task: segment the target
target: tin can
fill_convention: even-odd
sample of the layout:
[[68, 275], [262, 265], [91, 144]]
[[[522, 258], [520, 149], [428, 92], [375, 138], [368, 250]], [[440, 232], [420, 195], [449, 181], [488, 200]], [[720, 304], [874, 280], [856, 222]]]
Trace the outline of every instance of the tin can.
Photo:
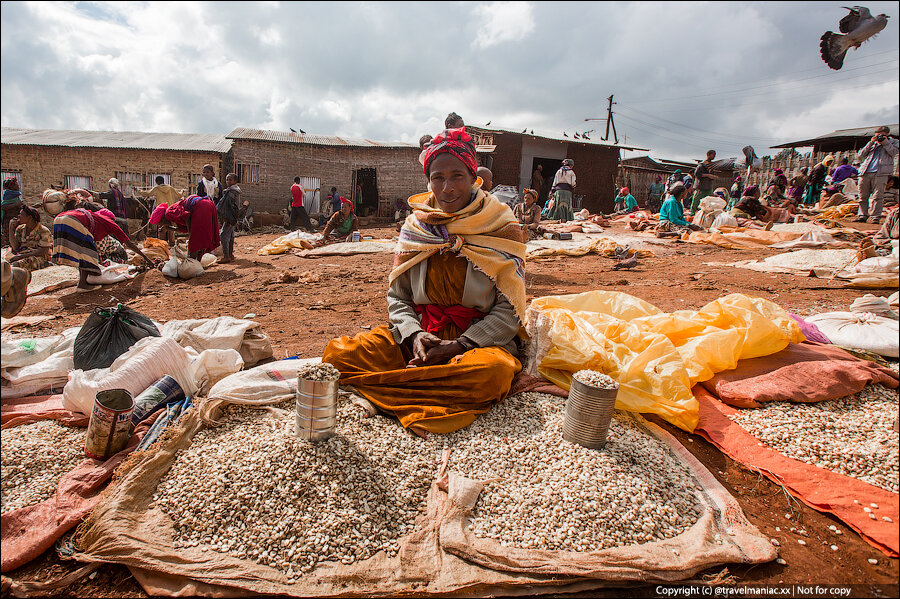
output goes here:
[[298, 382], [295, 407], [296, 427], [296, 436], [302, 439], [313, 441], [325, 440], [333, 436], [337, 418], [337, 395], [339, 384], [339, 380], [323, 381], [316, 381], [304, 379], [298, 376]]
[[134, 401], [130, 392], [123, 389], [112, 389], [97, 393], [89, 422], [85, 445], [85, 453], [88, 457], [99, 460], [105, 460], [122, 450], [126, 445], [132, 433], [133, 427], [131, 418], [134, 410]]
[[601, 389], [586, 385], [573, 377], [566, 405], [566, 409], [563, 425], [563, 438], [568, 441], [576, 443], [590, 449], [599, 449], [605, 445], [609, 427], [613, 414], [618, 391], [618, 385], [612, 389]]
[[352, 234], [352, 242], [359, 242], [360, 240], [360, 236], [359, 231], [353, 231]]
[[141, 393], [135, 398], [132, 419], [133, 425], [136, 426], [142, 421], [169, 403], [185, 400], [185, 393], [179, 384], [173, 377], [165, 375]]

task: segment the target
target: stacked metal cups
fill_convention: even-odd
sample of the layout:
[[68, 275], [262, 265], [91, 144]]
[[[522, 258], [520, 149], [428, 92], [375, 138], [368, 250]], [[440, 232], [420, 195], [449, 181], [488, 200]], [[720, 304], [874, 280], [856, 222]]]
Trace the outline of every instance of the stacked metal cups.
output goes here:
[[339, 380], [312, 380], [303, 378], [302, 371], [298, 376], [298, 383], [295, 408], [296, 414], [296, 437], [314, 442], [325, 440], [333, 436], [337, 418], [337, 399], [339, 384]]
[[579, 379], [588, 380], [599, 374], [592, 371], [580, 371], [573, 376], [566, 404], [566, 410], [562, 428], [564, 439], [591, 449], [597, 449], [605, 446], [609, 427], [613, 414], [619, 385], [610, 379], [609, 388], [602, 388], [588, 384]]

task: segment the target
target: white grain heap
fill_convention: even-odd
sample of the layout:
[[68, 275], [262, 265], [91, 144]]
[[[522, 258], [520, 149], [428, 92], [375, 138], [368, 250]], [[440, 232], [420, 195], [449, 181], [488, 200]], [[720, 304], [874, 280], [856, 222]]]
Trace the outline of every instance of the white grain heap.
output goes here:
[[188, 448], [179, 453], [170, 471], [162, 479], [153, 500], [175, 523], [175, 547], [197, 547], [255, 561], [283, 571], [291, 582], [323, 561], [338, 561], [347, 564], [370, 557], [381, 549], [394, 556], [398, 549], [397, 540], [411, 531], [440, 462], [440, 446], [413, 436], [393, 420], [379, 416], [363, 419], [363, 411], [346, 400], [339, 403], [336, 436], [316, 444], [296, 439], [292, 400], [276, 416], [267, 411], [239, 406], [228, 406], [223, 426], [199, 431]]
[[312, 363], [303, 367], [298, 370], [298, 377], [301, 379], [315, 381], [332, 381], [340, 379], [340, 373], [331, 363]]
[[53, 420], [44, 420], [3, 430], [0, 436], [2, 447], [2, 465], [0, 499], [0, 512], [5, 513], [41, 502], [54, 496], [59, 481], [64, 475], [86, 459], [84, 452], [86, 429], [66, 427]]
[[900, 487], [898, 464], [899, 442], [898, 433], [893, 431], [893, 424], [898, 415], [898, 392], [879, 385], [868, 385], [859, 393], [839, 399], [809, 404], [782, 402], [774, 402], [761, 408], [742, 410], [730, 418], [761, 441], [784, 455], [831, 471], [855, 478], [895, 493]]
[[627, 416], [616, 413], [611, 422], [606, 446], [596, 451], [562, 440], [562, 425], [565, 413], [565, 399], [543, 394], [525, 393], [507, 398], [467, 428], [447, 436], [453, 448], [449, 467], [458, 473], [480, 480], [501, 479], [486, 486], [473, 512], [474, 535], [499, 540], [503, 546], [556, 550], [591, 551], [670, 538], [683, 532], [697, 521], [701, 512], [694, 479], [665, 446]]
[[573, 378], [586, 385], [597, 389], [610, 390], [618, 388], [618, 383], [613, 379], [607, 375], [597, 371], [584, 369], [577, 372], [573, 375]]

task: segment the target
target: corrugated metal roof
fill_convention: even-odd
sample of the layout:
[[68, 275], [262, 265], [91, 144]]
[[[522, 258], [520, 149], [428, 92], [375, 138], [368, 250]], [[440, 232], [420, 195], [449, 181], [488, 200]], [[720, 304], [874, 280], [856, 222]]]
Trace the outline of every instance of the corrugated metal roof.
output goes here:
[[231, 142], [225, 136], [218, 134], [197, 134], [95, 131], [24, 129], [3, 127], [0, 131], [0, 141], [5, 144], [74, 147], [115, 148], [193, 151], [225, 153], [231, 149]]
[[649, 149], [619, 144], [613, 144], [592, 139], [585, 140], [581, 138], [575, 139], [574, 134], [567, 136], [547, 133], [540, 131], [533, 133], [528, 132], [524, 133], [511, 129], [500, 127], [471, 126], [467, 125], [467, 129], [490, 132], [508, 133], [555, 141], [605, 147], [616, 148], [626, 150], [630, 150], [649, 151]]
[[[879, 125], [875, 126], [836, 130], [832, 132], [808, 139], [784, 143], [779, 145], [771, 146], [771, 148], [786, 148], [812, 146], [825, 141], [846, 139], [853, 138], [871, 138], [875, 133]], [[888, 125], [890, 129], [890, 135], [896, 137], [900, 131], [900, 124]]]
[[332, 146], [361, 147], [404, 148], [418, 148], [413, 144], [402, 142], [382, 142], [361, 138], [350, 138], [312, 134], [279, 131], [244, 128], [236, 128], [225, 137], [234, 140], [247, 140], [264, 141], [282, 143], [319, 145]]

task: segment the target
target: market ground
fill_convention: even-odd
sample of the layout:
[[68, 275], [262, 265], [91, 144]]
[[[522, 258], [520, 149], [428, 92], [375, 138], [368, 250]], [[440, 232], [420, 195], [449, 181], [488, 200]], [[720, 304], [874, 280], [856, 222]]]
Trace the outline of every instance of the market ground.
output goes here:
[[[157, 320], [253, 315], [271, 338], [276, 359], [297, 355], [304, 357], [319, 356], [329, 339], [377, 326], [387, 321], [386, 281], [393, 257], [389, 254], [301, 258], [294, 255], [258, 256], [256, 251], [279, 235], [270, 233], [237, 237], [235, 263], [214, 266], [201, 277], [188, 281], [172, 281], [153, 270], [127, 282], [84, 294], [71, 294], [70, 289], [30, 299], [21, 315], [54, 314], [58, 318], [29, 329], [34, 335], [45, 335], [82, 324], [94, 307], [124, 303]], [[526, 267], [527, 299], [599, 289], [630, 293], [667, 311], [698, 308], [730, 292], [766, 298], [799, 315], [845, 309], [867, 291], [845, 289], [827, 280], [706, 265], [762, 257], [776, 253], [771, 250], [737, 250], [662, 241], [657, 256], [643, 260], [629, 272], [612, 270], [614, 260], [596, 255], [530, 261]], [[779, 554], [786, 564], [771, 563], [757, 566], [729, 565], [726, 572], [735, 584], [858, 584], [852, 596], [889, 596], [897, 591], [898, 560], [885, 557], [836, 519], [815, 511], [788, 496], [778, 485], [730, 460], [701, 438], [667, 426], [738, 499], [748, 519], [768, 537], [779, 541]], [[118, 597], [146, 597], [126, 567], [103, 566], [93, 579], [85, 579], [61, 592], [59, 596]], [[11, 574], [14, 579], [35, 581], [56, 578], [76, 568], [51, 552]], [[396, 235], [392, 227], [364, 230], [377, 238]], [[630, 596], [653, 595], [653, 586], [623, 592]], [[286, 271], [300, 277], [298, 282], [284, 283], [279, 280]], [[805, 547], [790, 529], [806, 529]], [[622, 596], [623, 590], [610, 590], [593, 595]], [[723, 567], [706, 572], [707, 577], [722, 574]], [[833, 533], [828, 526], [835, 525], [843, 534]], [[865, 231], [876, 227], [860, 225]]]

